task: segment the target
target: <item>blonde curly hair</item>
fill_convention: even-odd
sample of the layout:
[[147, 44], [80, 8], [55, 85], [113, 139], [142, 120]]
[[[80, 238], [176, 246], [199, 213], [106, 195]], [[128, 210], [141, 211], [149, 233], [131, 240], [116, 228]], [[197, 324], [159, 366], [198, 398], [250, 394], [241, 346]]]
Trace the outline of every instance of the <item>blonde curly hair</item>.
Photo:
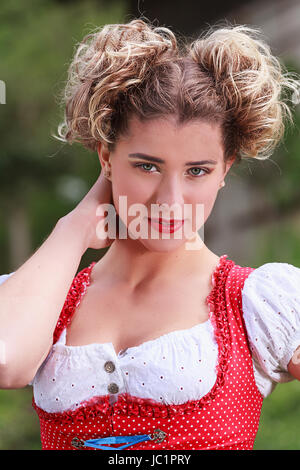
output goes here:
[[120, 136], [126, 135], [129, 129], [129, 119], [134, 115], [142, 121], [171, 115], [179, 125], [198, 120], [220, 125], [225, 162], [234, 155], [237, 162], [246, 157], [265, 159], [271, 155], [284, 134], [286, 121], [293, 123], [292, 112], [287, 103], [290, 93], [299, 93], [300, 81], [297, 74], [288, 71], [271, 52], [269, 45], [265, 42], [259, 29], [242, 25], [231, 25], [211, 26], [196, 39], [187, 40], [177, 39], [172, 31], [165, 27], [156, 27], [146, 18], [139, 18], [124, 24], [107, 24], [87, 34], [78, 45], [68, 70], [68, 76], [60, 104], [64, 105], [64, 121], [59, 124], [57, 139], [67, 143], [80, 142], [88, 149], [96, 151], [99, 142], [105, 143], [109, 151], [113, 151]]

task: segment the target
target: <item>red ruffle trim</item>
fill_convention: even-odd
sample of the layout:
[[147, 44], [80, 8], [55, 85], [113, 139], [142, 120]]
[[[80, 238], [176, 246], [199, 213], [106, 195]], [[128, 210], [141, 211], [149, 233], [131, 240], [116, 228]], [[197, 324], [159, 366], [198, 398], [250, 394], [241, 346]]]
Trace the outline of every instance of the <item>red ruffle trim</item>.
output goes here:
[[83, 296], [85, 294], [86, 290], [90, 283], [90, 274], [92, 269], [96, 262], [92, 262], [89, 266], [80, 271], [73, 280], [65, 301], [53, 335], [53, 344], [57, 342], [64, 328], [68, 326], [72, 319], [73, 315]]
[[[216, 372], [217, 377], [214, 385], [210, 391], [199, 400], [193, 400], [177, 405], [164, 404], [151, 400], [132, 396], [128, 394], [120, 394], [116, 402], [112, 406], [109, 401], [110, 395], [94, 397], [90, 400], [81, 403], [80, 407], [75, 410], [56, 413], [49, 413], [38, 407], [33, 398], [32, 403], [40, 418], [51, 421], [57, 424], [70, 424], [82, 422], [103, 415], [117, 414], [129, 416], [156, 417], [169, 417], [179, 414], [186, 414], [200, 409], [216, 397], [223, 387], [230, 359], [231, 347], [229, 328], [226, 308], [225, 287], [227, 276], [235, 264], [232, 260], [225, 259], [229, 256], [225, 254], [220, 257], [219, 263], [212, 276], [213, 287], [206, 299], [210, 309], [210, 318], [212, 322], [216, 339], [218, 344], [218, 360]], [[76, 307], [90, 282], [89, 276], [95, 261], [90, 266], [81, 271], [75, 278], [68, 295], [60, 320], [57, 325], [54, 336], [56, 342], [65, 326], [69, 324]]]

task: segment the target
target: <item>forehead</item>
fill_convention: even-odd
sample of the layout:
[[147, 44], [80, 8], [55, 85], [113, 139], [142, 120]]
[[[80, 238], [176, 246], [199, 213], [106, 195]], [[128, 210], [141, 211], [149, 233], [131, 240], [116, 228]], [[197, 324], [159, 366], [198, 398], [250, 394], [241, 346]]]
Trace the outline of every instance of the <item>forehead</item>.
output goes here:
[[173, 117], [152, 119], [143, 122], [135, 116], [129, 120], [129, 130], [128, 134], [124, 139], [124, 143], [131, 151], [148, 153], [152, 152], [151, 155], [166, 157], [173, 155], [180, 156], [184, 159], [194, 158], [195, 155], [209, 157], [219, 160], [223, 160], [223, 150], [220, 126], [217, 124], [212, 124], [204, 121], [196, 120], [183, 124], [178, 125]]

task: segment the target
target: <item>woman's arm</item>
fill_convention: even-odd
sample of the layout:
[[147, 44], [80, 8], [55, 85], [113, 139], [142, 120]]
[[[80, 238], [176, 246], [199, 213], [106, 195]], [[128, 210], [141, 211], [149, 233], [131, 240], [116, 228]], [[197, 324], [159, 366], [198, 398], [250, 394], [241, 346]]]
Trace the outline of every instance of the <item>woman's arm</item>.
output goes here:
[[74, 220], [61, 218], [57, 223], [51, 234], [36, 252], [0, 286], [0, 339], [1, 343], [0, 388], [19, 388], [27, 385], [34, 375], [37, 369], [47, 355], [52, 344], [52, 335], [61, 310], [85, 249], [82, 228], [78, 227]]
[[38, 368], [47, 356], [52, 345], [53, 334], [56, 324], [82, 257], [87, 248], [99, 249], [110, 245], [114, 240], [107, 237], [103, 239], [98, 237], [97, 230], [98, 224], [105, 219], [104, 215], [97, 216], [98, 205], [110, 203], [112, 197], [111, 182], [104, 178], [101, 171], [100, 176], [87, 194], [74, 210], [59, 220], [50, 235], [38, 250], [0, 286], [0, 345], [1, 349], [0, 366], [0, 388], [20, 388], [26, 386], [33, 378]]
[[300, 344], [299, 346], [295, 351], [288, 365], [288, 370], [290, 374], [298, 380], [300, 381]]

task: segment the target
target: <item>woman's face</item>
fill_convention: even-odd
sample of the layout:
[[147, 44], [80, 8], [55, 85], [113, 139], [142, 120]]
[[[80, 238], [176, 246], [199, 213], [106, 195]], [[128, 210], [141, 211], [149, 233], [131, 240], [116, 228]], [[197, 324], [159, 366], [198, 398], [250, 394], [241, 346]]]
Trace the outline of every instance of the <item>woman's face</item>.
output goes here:
[[[111, 176], [113, 199], [116, 211], [130, 233], [134, 233], [134, 239], [138, 239], [147, 249], [157, 251], [167, 251], [176, 249], [194, 236], [200, 230], [212, 211], [220, 186], [233, 161], [224, 164], [220, 130], [218, 126], [199, 121], [176, 127], [172, 119], [157, 119], [144, 123], [133, 117], [130, 122], [130, 131], [128, 136], [119, 140], [112, 154], [99, 145], [99, 157], [102, 168], [111, 169]], [[180, 228], [174, 231], [168, 224], [163, 228], [153, 220], [154, 218], [185, 220], [183, 225], [177, 224]], [[158, 212], [158, 204], [163, 204], [163, 208]], [[137, 212], [130, 212], [136, 204]], [[123, 201], [119, 198], [123, 195]]]

